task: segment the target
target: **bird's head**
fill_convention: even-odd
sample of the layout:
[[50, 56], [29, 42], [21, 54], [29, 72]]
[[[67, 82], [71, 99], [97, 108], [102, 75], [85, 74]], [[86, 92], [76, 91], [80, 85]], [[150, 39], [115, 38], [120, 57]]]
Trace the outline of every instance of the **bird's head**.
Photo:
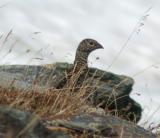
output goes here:
[[89, 39], [85, 39], [81, 41], [78, 48], [78, 51], [89, 53], [97, 49], [103, 49], [103, 46], [96, 41], [97, 40]]

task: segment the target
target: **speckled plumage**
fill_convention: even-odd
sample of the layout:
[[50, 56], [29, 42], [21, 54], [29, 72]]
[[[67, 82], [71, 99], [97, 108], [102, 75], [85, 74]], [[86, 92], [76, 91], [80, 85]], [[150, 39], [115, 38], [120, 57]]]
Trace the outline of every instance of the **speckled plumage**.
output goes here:
[[79, 71], [80, 69], [84, 69], [88, 68], [88, 57], [91, 52], [97, 49], [103, 48], [101, 44], [99, 44], [96, 40], [90, 39], [85, 39], [81, 41], [77, 49], [74, 63], [74, 69], [75, 71]]

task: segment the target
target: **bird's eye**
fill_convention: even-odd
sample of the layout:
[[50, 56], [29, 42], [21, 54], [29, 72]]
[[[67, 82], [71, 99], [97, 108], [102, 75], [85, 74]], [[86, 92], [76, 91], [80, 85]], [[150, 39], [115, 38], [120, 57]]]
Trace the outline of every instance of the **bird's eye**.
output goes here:
[[90, 45], [94, 45], [94, 43], [93, 42], [89, 42]]

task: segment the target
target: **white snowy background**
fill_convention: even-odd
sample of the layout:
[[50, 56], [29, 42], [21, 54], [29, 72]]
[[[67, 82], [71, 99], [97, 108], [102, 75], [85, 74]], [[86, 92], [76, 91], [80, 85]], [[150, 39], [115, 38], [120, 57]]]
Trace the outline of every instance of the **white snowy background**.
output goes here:
[[[144, 126], [144, 122], [147, 121], [156, 123], [160, 123], [160, 53], [160, 1], [156, 0], [111, 0], [113, 1], [105, 0], [27, 0], [0, 0], [0, 64], [42, 64], [58, 62], [67, 62], [72, 63], [74, 59], [76, 49], [80, 41], [85, 38], [91, 38], [95, 39], [104, 46], [105, 50], [98, 50], [92, 53], [89, 58], [90, 66], [96, 67], [105, 70], [115, 72], [113, 73], [128, 75], [135, 79], [135, 84], [131, 96], [143, 106], [143, 116], [140, 125]], [[96, 56], [101, 59], [96, 60]]]

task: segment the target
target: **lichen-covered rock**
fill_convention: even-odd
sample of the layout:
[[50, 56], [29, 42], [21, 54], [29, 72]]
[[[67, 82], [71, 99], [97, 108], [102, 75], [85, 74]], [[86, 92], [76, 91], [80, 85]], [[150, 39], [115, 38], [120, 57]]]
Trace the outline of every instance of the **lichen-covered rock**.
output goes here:
[[46, 89], [55, 88], [59, 83], [64, 76], [65, 70], [69, 68], [67, 63], [62, 63], [64, 64], [60, 64], [44, 65], [45, 66], [37, 65], [8, 65], [0, 66], [0, 86], [4, 88], [10, 88], [12, 87], [21, 90], [28, 90], [35, 89], [42, 90], [42, 91]]
[[141, 127], [131, 122], [115, 117], [108, 115], [101, 115], [94, 113], [90, 114], [83, 114], [74, 116], [69, 119], [65, 120], [61, 120], [51, 121], [50, 124], [52, 126], [58, 126], [67, 128], [75, 131], [79, 133], [87, 132], [87, 134], [89, 137], [93, 137], [93, 135], [97, 138], [156, 138], [156, 136], [149, 131], [148, 131]]
[[36, 116], [28, 112], [24, 112], [19, 110], [17, 110], [8, 106], [0, 106], [0, 138], [69, 138], [69, 135], [65, 134], [62, 131], [61, 133], [57, 132], [51, 132], [45, 128], [40, 119]]
[[[113, 114], [117, 114], [128, 120], [138, 122], [140, 119], [142, 110], [140, 105], [132, 99], [129, 96], [130, 93], [132, 89], [132, 87], [134, 83], [133, 79], [127, 76], [114, 74], [115, 73], [108, 72], [94, 68], [89, 68], [85, 75], [81, 77], [79, 84], [85, 81], [86, 85], [89, 86], [88, 92], [90, 96], [89, 97], [88, 99], [92, 105], [101, 107], [104, 109], [109, 109]], [[9, 88], [13, 87], [17, 89], [24, 90], [36, 89], [37, 90], [43, 91], [47, 89], [57, 88], [61, 88], [65, 85], [66, 81], [66, 73], [70, 72], [72, 70], [73, 66], [72, 64], [64, 63], [57, 63], [53, 64], [39, 66], [27, 65], [16, 65], [0, 66], [0, 86], [2, 87]], [[92, 88], [91, 90], [89, 89]]]
[[24, 112], [13, 108], [8, 106], [0, 106], [0, 138], [71, 138], [74, 136], [79, 137], [84, 135], [85, 137], [92, 138], [121, 138], [119, 137], [126, 138], [156, 138], [156, 136], [150, 132], [135, 124], [119, 118], [108, 115], [103, 115], [95, 113], [85, 114], [84, 113], [77, 115], [72, 116], [64, 120], [64, 119], [49, 120], [44, 121], [44, 119], [39, 118], [35, 115], [34, 115], [29, 112]]

